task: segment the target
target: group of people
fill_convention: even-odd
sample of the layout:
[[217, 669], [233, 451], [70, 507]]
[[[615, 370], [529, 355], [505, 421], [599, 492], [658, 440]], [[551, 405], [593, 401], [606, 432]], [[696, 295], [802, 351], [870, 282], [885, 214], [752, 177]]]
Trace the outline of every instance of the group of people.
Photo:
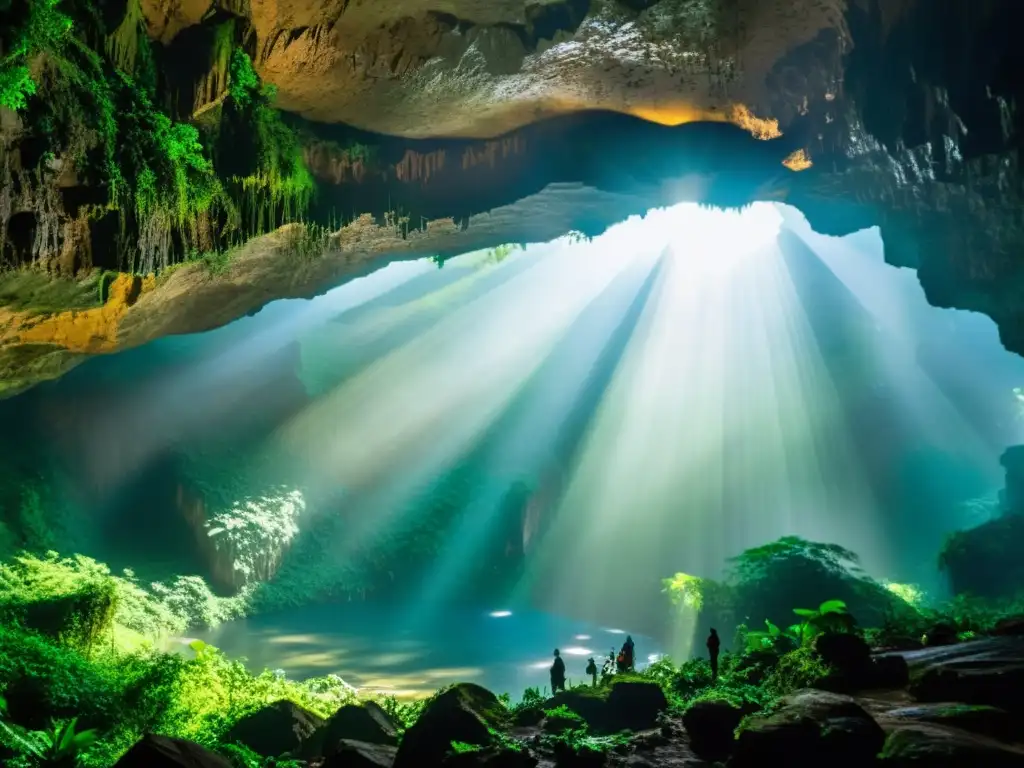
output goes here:
[[[627, 635], [626, 639], [618, 654], [612, 649], [601, 670], [602, 677], [635, 670], [635, 648], [633, 638]], [[552, 694], [565, 690], [566, 676], [566, 667], [558, 649], [554, 649], [554, 661], [550, 669], [550, 675]], [[718, 660], [721, 642], [716, 629], [712, 628], [706, 642], [713, 681], [718, 678]], [[597, 686], [599, 671], [594, 658], [590, 656], [585, 672], [592, 680], [592, 685]]]
[[[632, 636], [628, 636], [618, 654], [612, 649], [600, 672], [603, 677], [634, 670], [635, 666], [635, 648]], [[561, 657], [559, 649], [554, 649], [554, 661], [550, 669], [551, 687], [553, 694], [565, 690], [566, 669], [564, 661]], [[599, 671], [594, 658], [590, 656], [585, 673], [591, 677], [593, 685], [597, 685]]]

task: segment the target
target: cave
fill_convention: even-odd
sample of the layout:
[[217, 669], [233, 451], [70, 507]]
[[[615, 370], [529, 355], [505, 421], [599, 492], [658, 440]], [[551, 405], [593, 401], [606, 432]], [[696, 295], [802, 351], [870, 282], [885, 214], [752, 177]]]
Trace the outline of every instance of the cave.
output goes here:
[[[342, 766], [357, 758], [378, 765], [674, 765], [697, 758], [737, 766], [1024, 764], [1015, 727], [1024, 659], [1024, 317], [1022, 307], [1021, 53], [1014, 37], [1024, 10], [1007, 0], [951, 0], [940, 15], [921, 0], [801, 0], [790, 7], [750, 0], [561, 0], [526, 2], [196, 4], [21, 0], [0, 36], [7, 71], [0, 92], [0, 761], [47, 766], [41, 744], [88, 727], [67, 758], [84, 766]], [[791, 717], [816, 726], [781, 739]]]

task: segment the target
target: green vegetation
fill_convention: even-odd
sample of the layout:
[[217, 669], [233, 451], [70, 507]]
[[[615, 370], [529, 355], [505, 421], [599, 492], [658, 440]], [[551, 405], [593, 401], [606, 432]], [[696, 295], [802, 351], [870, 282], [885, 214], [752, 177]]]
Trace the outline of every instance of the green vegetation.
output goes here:
[[230, 65], [230, 83], [221, 132], [221, 143], [230, 142], [230, 148], [223, 146], [217, 150], [231, 173], [229, 181], [235, 199], [240, 199], [242, 222], [250, 232], [257, 233], [268, 231], [282, 223], [302, 217], [309, 207], [315, 188], [313, 178], [306, 166], [297, 134], [285, 123], [280, 112], [272, 107], [276, 92], [273, 86], [262, 85], [246, 52], [236, 48], [232, 54]]
[[[273, 106], [274, 90], [261, 82], [245, 52], [236, 45], [236, 23], [218, 22], [209, 54], [210, 81], [224, 91], [205, 95], [224, 102], [214, 121], [186, 115], [175, 119], [167, 106], [179, 96], [159, 90], [156, 68], [158, 53], [149, 39], [138, 0], [129, 0], [121, 17], [111, 20], [109, 8], [98, 8], [87, 0], [16, 0], [11, 4], [15, 23], [0, 33], [0, 104], [19, 111], [23, 124], [22, 157], [25, 170], [14, 178], [21, 197], [32, 200], [37, 230], [30, 261], [46, 263], [62, 251], [63, 225], [68, 219], [55, 194], [58, 176], [74, 173], [75, 183], [91, 191], [76, 215], [91, 226], [113, 226], [115, 255], [102, 254], [103, 264], [138, 273], [162, 271], [194, 254], [220, 254], [283, 223], [302, 220], [316, 190], [297, 135]], [[26, 254], [5, 254], [7, 266], [27, 263]], [[219, 266], [220, 259], [203, 258]]]
[[94, 274], [79, 280], [68, 278], [56, 278], [34, 269], [20, 268], [0, 272], [0, 306], [5, 306], [17, 311], [28, 311], [41, 314], [49, 314], [78, 309], [88, 309], [99, 305], [103, 296], [104, 278]]
[[[863, 574], [856, 554], [837, 545], [812, 542], [795, 537], [784, 537], [774, 542], [748, 550], [731, 559], [728, 577], [721, 582], [681, 572], [663, 581], [663, 590], [677, 610], [691, 616], [697, 616], [701, 628], [717, 627], [725, 638], [731, 636], [739, 625], [767, 623], [767, 633], [773, 633], [772, 627], [790, 627], [794, 614], [793, 605], [821, 605], [817, 611], [801, 609], [796, 612], [808, 630], [837, 621], [844, 622], [848, 614], [854, 614], [868, 626], [882, 626], [888, 617], [915, 610], [899, 593]], [[837, 612], [830, 611], [824, 601], [831, 601]], [[823, 610], [827, 611], [822, 617], [814, 614]]]
[[[41, 557], [22, 554], [0, 563], [0, 745], [14, 768], [59, 765], [107, 768], [147, 731], [191, 740], [221, 753], [237, 766], [287, 766], [289, 761], [257, 755], [243, 745], [224, 743], [229, 729], [243, 717], [284, 698], [323, 718], [356, 699], [357, 693], [334, 675], [297, 683], [269, 670], [253, 676], [242, 663], [201, 642], [191, 642], [187, 654], [161, 651], [162, 639], [238, 616], [246, 600], [215, 598], [200, 579], [183, 577], [164, 584], [142, 585], [130, 572], [114, 576], [107, 567], [81, 555], [64, 559], [53, 553]], [[655, 685], [665, 694], [671, 718], [702, 702], [727, 702], [742, 716], [770, 711], [780, 697], [807, 687], [833, 688], [837, 671], [822, 659], [821, 639], [838, 635], [862, 636], [873, 642], [895, 632], [912, 635], [927, 622], [943, 621], [961, 633], [989, 631], [1005, 615], [965, 597], [941, 609], [906, 605], [899, 619], [907, 624], [861, 630], [844, 601], [827, 599], [815, 608], [789, 608], [788, 613], [802, 620], [785, 630], [769, 621], [765, 632], [748, 632], [741, 626], [735, 652], [722, 654], [716, 678], [704, 658], [677, 664], [664, 658], [640, 672], [606, 678], [597, 687], [578, 686], [550, 701], [536, 689], [528, 689], [514, 706], [506, 694], [496, 701], [472, 686], [459, 687], [460, 706], [475, 712], [488, 731], [481, 743], [452, 740], [449, 751], [455, 755], [479, 751], [506, 753], [528, 748], [508, 732], [512, 724], [541, 724], [541, 735], [531, 746], [560, 760], [595, 759], [631, 748], [633, 733], [615, 732], [607, 718], [615, 687], [622, 682]], [[783, 540], [737, 560], [743, 572], [754, 580], [783, 568], [776, 560], [809, 555], [845, 557], [845, 552], [805, 542]], [[405, 733], [431, 705], [452, 690], [448, 687], [424, 702], [402, 702], [386, 697], [377, 700]], [[687, 610], [708, 609], [708, 595], [693, 578], [673, 579], [679, 601]]]
[[1019, 556], [1024, 540], [1024, 514], [1005, 514], [974, 528], [954, 532], [946, 538], [938, 560], [939, 568], [948, 574], [954, 592], [992, 599], [1009, 599], [1024, 591], [1024, 563]]
[[37, 82], [33, 79], [30, 69], [31, 60], [40, 53], [54, 53], [64, 45], [72, 26], [72, 20], [58, 10], [59, 0], [30, 0], [20, 3], [9, 0], [4, 4], [5, 24], [9, 28], [4, 35], [4, 54], [0, 60], [0, 106], [15, 110], [23, 109], [27, 103], [27, 99], [37, 93]]

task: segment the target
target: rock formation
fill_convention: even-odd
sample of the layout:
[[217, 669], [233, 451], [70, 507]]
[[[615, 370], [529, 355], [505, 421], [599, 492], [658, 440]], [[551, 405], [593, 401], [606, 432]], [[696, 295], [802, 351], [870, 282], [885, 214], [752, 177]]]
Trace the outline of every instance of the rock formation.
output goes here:
[[[47, 291], [0, 277], [0, 393], [8, 395], [63, 372], [85, 356], [137, 345], [159, 336], [214, 328], [280, 297], [309, 296], [390, 259], [426, 252], [448, 254], [506, 242], [550, 239], [573, 229], [595, 235], [622, 217], [680, 199], [735, 205], [757, 199], [784, 200], [800, 209], [820, 233], [839, 234], [879, 225], [889, 263], [916, 268], [931, 303], [981, 311], [996, 319], [1007, 349], [1024, 353], [1024, 319], [1016, 294], [1022, 237], [1020, 51], [1013, 38], [1024, 10], [1006, 2], [953, 0], [940, 15], [922, 0], [831, 0], [827, 2], [634, 0], [363, 2], [292, 0], [272, 4], [142, 1], [108, 29], [108, 58], [119, 65], [150, 49], [129, 34], [137, 27], [148, 32], [170, 117], [198, 127], [200, 141], [238, 145], [250, 134], [243, 117], [295, 134], [302, 158], [271, 169], [283, 186], [222, 147], [216, 155], [231, 211], [199, 207], [178, 225], [147, 210], [125, 215], [137, 246], [117, 238], [117, 221], [101, 211], [87, 167], [76, 168], [71, 141], [49, 160], [32, 155], [33, 113], [2, 111], [3, 191], [0, 200], [7, 261], [49, 274]], [[262, 98], [258, 77], [277, 88], [276, 106], [289, 114], [243, 116], [243, 105]], [[309, 199], [314, 184], [317, 198], [305, 212], [332, 232], [294, 226], [257, 236], [298, 215]], [[688, 173], [700, 181], [666, 199], [665, 182]], [[735, 140], [724, 122], [747, 134], [750, 149]], [[686, 129], [694, 120], [712, 124], [712, 132]], [[131, 90], [137, 109], [149, 102]], [[174, 269], [190, 253], [203, 256]]]

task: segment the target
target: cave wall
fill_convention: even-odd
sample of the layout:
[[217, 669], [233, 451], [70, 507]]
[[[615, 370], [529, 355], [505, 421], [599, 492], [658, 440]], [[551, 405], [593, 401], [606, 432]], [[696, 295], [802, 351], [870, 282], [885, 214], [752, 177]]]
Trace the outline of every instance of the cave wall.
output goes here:
[[811, 148], [817, 171], [790, 200], [803, 210], [818, 231], [835, 233], [856, 223], [880, 225], [889, 263], [915, 268], [932, 305], [985, 312], [998, 323], [1004, 344], [1012, 351], [1024, 353], [1024, 324], [1018, 295], [1022, 272], [1021, 247], [1024, 242], [1024, 202], [1020, 162], [1022, 134], [1022, 53], [1013, 36], [1024, 19], [1020, 5], [992, 0], [944, 3], [942, 14], [926, 2], [891, 3], [881, 0], [851, 2], [846, 18], [853, 45], [846, 59], [843, 94], [821, 122]]

